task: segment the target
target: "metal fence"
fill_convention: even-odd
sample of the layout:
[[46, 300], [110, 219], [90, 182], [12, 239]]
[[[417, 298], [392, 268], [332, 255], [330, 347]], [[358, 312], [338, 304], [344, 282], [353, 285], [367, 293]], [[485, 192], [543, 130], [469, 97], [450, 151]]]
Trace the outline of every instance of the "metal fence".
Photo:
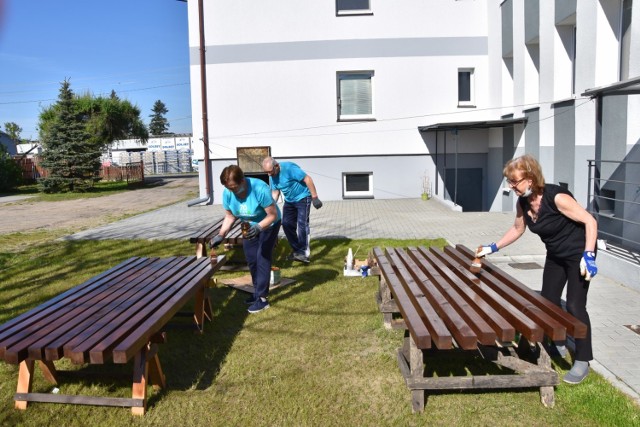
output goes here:
[[193, 150], [173, 150], [167, 151], [123, 152], [113, 156], [115, 161], [120, 164], [128, 164], [142, 161], [144, 165], [144, 175], [150, 175], [184, 173], [194, 172], [194, 169], [192, 164]]
[[[143, 162], [135, 162], [117, 166], [101, 166], [97, 176], [106, 181], [119, 181], [136, 182], [144, 180]], [[28, 183], [35, 183], [40, 178], [46, 178], [48, 175], [48, 171], [40, 166], [40, 157], [36, 156], [32, 158], [16, 157], [15, 162], [21, 167], [23, 182]]]
[[612, 245], [633, 251], [640, 251], [640, 162], [630, 161], [619, 161], [589, 160], [589, 191], [588, 195], [589, 211], [598, 219], [598, 238], [606, 241], [608, 245]]

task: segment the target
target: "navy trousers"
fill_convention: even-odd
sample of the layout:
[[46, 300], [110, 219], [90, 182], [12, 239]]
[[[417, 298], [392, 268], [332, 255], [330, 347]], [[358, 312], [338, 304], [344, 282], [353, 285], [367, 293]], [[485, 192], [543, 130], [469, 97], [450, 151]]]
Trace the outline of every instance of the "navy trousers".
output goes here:
[[257, 299], [258, 297], [267, 298], [269, 290], [269, 285], [271, 272], [273, 251], [276, 243], [281, 224], [279, 220], [270, 227], [266, 228], [253, 239], [243, 239], [243, 249], [249, 268], [254, 288], [254, 295]]
[[309, 242], [310, 228], [309, 221], [311, 201], [311, 197], [306, 197], [297, 202], [285, 202], [283, 206], [282, 217], [282, 227], [285, 235], [294, 253], [301, 254], [308, 257], [310, 254]]

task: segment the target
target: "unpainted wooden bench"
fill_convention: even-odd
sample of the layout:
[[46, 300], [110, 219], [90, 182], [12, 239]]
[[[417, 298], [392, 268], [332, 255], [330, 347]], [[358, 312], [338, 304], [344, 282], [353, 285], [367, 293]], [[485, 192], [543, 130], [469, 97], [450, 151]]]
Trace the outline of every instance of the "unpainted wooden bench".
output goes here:
[[[554, 386], [559, 383], [558, 374], [552, 369], [550, 358], [542, 344], [545, 336], [554, 341], [564, 341], [568, 334], [576, 338], [584, 338], [587, 332], [586, 325], [486, 260], [480, 273], [474, 274], [468, 270], [474, 255], [473, 251], [461, 245], [454, 247], [448, 246], [441, 250], [434, 248], [374, 248], [373, 252], [380, 270], [379, 308], [383, 314], [385, 327], [405, 329], [404, 345], [398, 350], [398, 364], [412, 395], [412, 408], [414, 412], [424, 411], [425, 392], [439, 390], [472, 389], [497, 389], [539, 387], [542, 404], [551, 408], [554, 404]], [[426, 375], [426, 362], [435, 360], [445, 352], [466, 353], [473, 357], [479, 353], [482, 357], [510, 370], [514, 374], [447, 376]], [[432, 365], [429, 371], [437, 371], [437, 365]], [[397, 312], [401, 315], [400, 319], [395, 318]]]
[[[131, 258], [17, 317], [0, 326], [0, 358], [9, 363], [19, 365], [18, 385], [14, 399], [16, 409], [26, 409], [28, 402], [46, 402], [131, 407], [134, 415], [143, 415], [146, 409], [147, 383], [161, 388], [165, 387], [165, 379], [158, 356], [158, 343], [165, 342], [163, 328], [187, 302], [195, 298], [194, 322], [201, 333], [205, 315], [205, 288], [211, 277], [225, 262], [225, 256], [218, 257], [215, 266], [209, 259], [190, 256], [165, 258]], [[53, 362], [65, 357], [77, 364], [103, 364], [109, 361], [123, 365], [134, 357], [132, 398], [93, 397], [40, 393], [31, 393], [35, 361], [39, 364], [46, 380], [54, 384], [58, 383], [57, 372]]]

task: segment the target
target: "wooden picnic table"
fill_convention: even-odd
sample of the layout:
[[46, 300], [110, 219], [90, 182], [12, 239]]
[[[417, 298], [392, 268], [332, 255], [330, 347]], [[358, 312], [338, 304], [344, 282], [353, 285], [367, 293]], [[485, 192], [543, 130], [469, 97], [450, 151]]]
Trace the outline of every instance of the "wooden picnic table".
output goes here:
[[[374, 248], [373, 252], [380, 270], [380, 289], [378, 300], [386, 328], [401, 328], [406, 330], [403, 346], [398, 350], [398, 362], [406, 383], [412, 394], [412, 409], [419, 412], [424, 409], [425, 391], [436, 390], [540, 387], [542, 404], [551, 407], [554, 403], [554, 386], [558, 384], [558, 374], [552, 369], [550, 358], [542, 344], [545, 336], [554, 341], [564, 341], [568, 334], [576, 338], [586, 337], [587, 326], [485, 259], [480, 273], [474, 274], [468, 270], [475, 253], [461, 244], [455, 247], [447, 246], [442, 250], [434, 248]], [[438, 356], [451, 357], [449, 352], [466, 353], [472, 357], [479, 355], [513, 372], [499, 375], [435, 376]], [[436, 362], [429, 366], [431, 373], [426, 375], [426, 363]]]
[[[187, 302], [195, 298], [193, 319], [198, 331], [202, 333], [208, 299], [205, 288], [212, 276], [227, 260], [224, 256], [218, 257], [214, 266], [209, 258], [186, 257], [152, 258], [133, 257], [15, 318], [0, 326], [0, 358], [9, 363], [19, 365], [18, 385], [14, 399], [16, 409], [26, 409], [29, 402], [67, 403], [131, 407], [133, 414], [142, 415], [146, 411], [147, 383], [164, 389], [165, 379], [158, 356], [158, 343], [164, 342], [165, 335], [163, 328]], [[122, 365], [134, 358], [132, 398], [94, 397], [39, 393], [31, 393], [35, 361], [39, 364], [46, 379], [55, 385], [59, 382], [54, 362], [65, 357], [77, 364], [103, 364], [109, 361]]]

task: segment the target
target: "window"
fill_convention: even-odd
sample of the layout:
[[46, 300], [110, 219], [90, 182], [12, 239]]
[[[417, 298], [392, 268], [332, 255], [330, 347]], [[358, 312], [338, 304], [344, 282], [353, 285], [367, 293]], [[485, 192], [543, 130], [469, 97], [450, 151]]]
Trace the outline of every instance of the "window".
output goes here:
[[343, 175], [343, 199], [354, 198], [373, 198], [373, 172], [345, 172]]
[[458, 70], [458, 107], [475, 107], [474, 90], [474, 68], [464, 68]]
[[363, 71], [361, 72], [339, 72], [337, 75], [338, 85], [338, 121], [364, 120], [373, 120], [372, 90], [373, 82], [373, 71]]
[[343, 15], [353, 15], [372, 14], [371, 6], [370, 4], [371, 0], [336, 0], [336, 15], [340, 16]]

